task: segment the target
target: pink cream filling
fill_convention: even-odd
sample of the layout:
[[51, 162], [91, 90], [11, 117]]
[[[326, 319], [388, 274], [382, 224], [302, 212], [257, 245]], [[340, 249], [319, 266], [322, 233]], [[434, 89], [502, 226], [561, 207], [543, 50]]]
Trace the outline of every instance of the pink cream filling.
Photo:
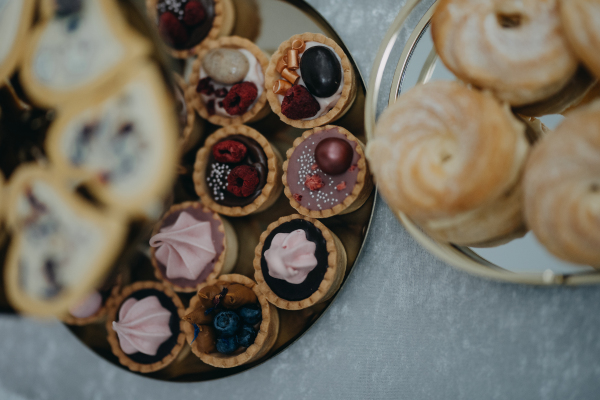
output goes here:
[[85, 299], [74, 307], [69, 308], [69, 312], [73, 317], [78, 318], [87, 318], [93, 315], [99, 311], [102, 305], [102, 296], [98, 291], [94, 291]]
[[306, 234], [303, 230], [299, 229], [289, 233], [279, 233], [273, 238], [270, 249], [266, 250], [264, 254], [270, 276], [277, 279], [282, 279], [293, 284], [299, 284], [303, 282], [311, 271], [316, 267], [318, 263], [315, 256], [316, 244], [306, 239]]

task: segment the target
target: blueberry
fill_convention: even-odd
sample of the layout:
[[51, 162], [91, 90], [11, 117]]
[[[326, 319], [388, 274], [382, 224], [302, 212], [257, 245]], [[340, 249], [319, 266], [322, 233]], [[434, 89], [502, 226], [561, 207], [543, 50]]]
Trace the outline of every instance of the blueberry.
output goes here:
[[262, 312], [261, 308], [259, 304], [250, 304], [238, 309], [238, 313], [242, 320], [247, 324], [253, 325], [261, 321], [262, 317]]
[[257, 334], [253, 327], [250, 325], [243, 325], [239, 332], [237, 333], [235, 337], [240, 346], [247, 348], [253, 344], [256, 338]]
[[231, 311], [222, 311], [217, 314], [214, 319], [214, 326], [218, 333], [224, 336], [233, 336], [238, 329], [240, 324], [240, 318], [235, 312]]
[[228, 354], [233, 352], [239, 347], [235, 337], [231, 336], [232, 337], [221, 337], [217, 339], [216, 344], [216, 348], [218, 352], [224, 354]]

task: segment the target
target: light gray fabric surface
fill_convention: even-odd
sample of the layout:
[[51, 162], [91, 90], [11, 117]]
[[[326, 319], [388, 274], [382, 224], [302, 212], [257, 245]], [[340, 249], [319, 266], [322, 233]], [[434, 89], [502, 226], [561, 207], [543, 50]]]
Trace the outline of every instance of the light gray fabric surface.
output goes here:
[[[332, 307], [302, 339], [273, 360], [245, 373], [219, 381], [194, 384], [176, 384], [154, 381], [125, 372], [97, 357], [59, 324], [45, 324], [16, 318], [0, 317], [0, 400], [43, 399], [409, 399], [600, 399], [600, 314], [597, 310], [600, 299], [600, 288], [539, 288], [489, 282], [457, 271], [429, 255], [410, 238], [383, 203], [379, 200], [370, 234], [361, 259]], [[336, 28], [356, 59], [363, 74], [367, 79], [379, 44], [386, 30], [404, 1], [382, 0], [309, 0]]]

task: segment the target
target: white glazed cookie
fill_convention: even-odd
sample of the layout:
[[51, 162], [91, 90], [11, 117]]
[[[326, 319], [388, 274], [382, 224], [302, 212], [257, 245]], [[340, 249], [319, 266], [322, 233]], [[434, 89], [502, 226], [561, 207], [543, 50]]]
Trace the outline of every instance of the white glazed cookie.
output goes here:
[[9, 76], [14, 68], [20, 60], [26, 47], [23, 43], [29, 31], [35, 8], [35, 0], [0, 0], [0, 81]]

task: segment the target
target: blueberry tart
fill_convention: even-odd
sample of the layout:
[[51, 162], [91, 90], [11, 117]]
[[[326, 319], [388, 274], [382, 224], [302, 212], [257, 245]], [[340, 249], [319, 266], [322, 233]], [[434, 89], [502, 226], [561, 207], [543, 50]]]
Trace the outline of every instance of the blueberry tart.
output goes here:
[[185, 335], [183, 331], [183, 322], [184, 308], [180, 299], [171, 289], [160, 283], [149, 281], [140, 281], [124, 288], [119, 297], [109, 300], [106, 327], [108, 334], [107, 338], [113, 353], [122, 365], [133, 371], [144, 373], [154, 372], [164, 368], [177, 359], [180, 354], [185, 342]]
[[266, 296], [267, 300], [279, 308], [290, 310], [304, 309], [327, 300], [335, 294], [343, 281], [347, 264], [346, 252], [339, 238], [319, 221], [306, 216], [293, 215], [283, 217], [269, 225], [268, 229], [261, 235], [259, 244], [256, 248], [254, 261], [255, 277], [259, 290]]
[[265, 88], [265, 72], [269, 63], [269, 58], [255, 44], [244, 38], [233, 36], [223, 38], [205, 43], [199, 50], [197, 57], [193, 64], [190, 80], [190, 90], [194, 99], [193, 104], [200, 116], [213, 124], [223, 126], [253, 122], [267, 115], [269, 111], [267, 104], [267, 94]]
[[321, 34], [305, 33], [300, 35], [296, 35], [281, 44], [271, 58], [266, 74], [265, 88], [267, 92], [267, 98], [273, 111], [288, 125], [306, 129], [324, 125], [340, 118], [349, 110], [356, 96], [357, 80], [352, 66], [348, 57], [337, 43]]
[[231, 225], [223, 218], [198, 202], [188, 202], [172, 206], [155, 228], [150, 241], [151, 249], [151, 260], [157, 277], [178, 292], [196, 292], [201, 284], [207, 281], [215, 279], [220, 275], [229, 273], [233, 268], [237, 259], [237, 240], [235, 232]]
[[0, 42], [0, 82], [10, 76], [13, 70], [20, 60], [26, 47], [23, 45], [29, 32], [33, 19], [35, 8], [35, 0], [23, 0], [19, 1], [6, 1], [0, 2], [0, 36], [2, 39]]
[[236, 217], [243, 216], [262, 211], [271, 206], [278, 199], [283, 187], [281, 180], [282, 171], [281, 166], [281, 157], [276, 149], [259, 133], [255, 130], [243, 125], [231, 125], [218, 130], [207, 138], [203, 147], [198, 151], [193, 174], [195, 189], [203, 204], [213, 211], [222, 214]]
[[324, 218], [339, 214], [345, 214], [356, 210], [367, 200], [373, 188], [373, 182], [364, 152], [364, 145], [346, 129], [337, 126], [330, 125], [307, 131], [294, 141], [294, 146], [287, 151], [287, 159], [283, 165], [283, 182], [285, 186], [284, 193], [289, 199], [292, 206], [301, 214], [316, 218]]
[[241, 274], [222, 275], [219, 279], [206, 283], [191, 300], [185, 316], [183, 330], [194, 354], [207, 364], [220, 368], [230, 368], [258, 360], [269, 352], [275, 343], [279, 332], [279, 316], [276, 308], [272, 306], [258, 289], [254, 281]]

